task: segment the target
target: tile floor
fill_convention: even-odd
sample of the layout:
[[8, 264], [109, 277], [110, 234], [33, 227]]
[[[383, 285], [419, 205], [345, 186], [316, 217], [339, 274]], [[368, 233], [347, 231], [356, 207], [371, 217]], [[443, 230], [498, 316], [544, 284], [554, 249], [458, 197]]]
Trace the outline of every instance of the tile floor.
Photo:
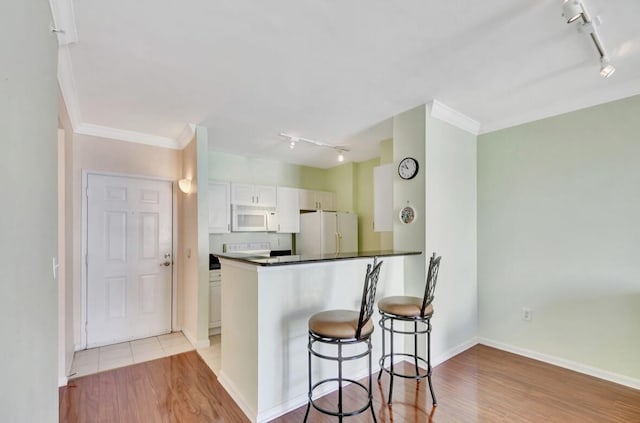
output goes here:
[[[120, 367], [152, 360], [188, 351], [195, 349], [180, 331], [168, 334], [106, 346], [79, 351], [74, 354], [71, 371], [70, 379]], [[217, 358], [219, 367], [219, 346], [218, 348]], [[202, 349], [207, 350], [212, 347]], [[210, 352], [206, 353], [211, 356]]]

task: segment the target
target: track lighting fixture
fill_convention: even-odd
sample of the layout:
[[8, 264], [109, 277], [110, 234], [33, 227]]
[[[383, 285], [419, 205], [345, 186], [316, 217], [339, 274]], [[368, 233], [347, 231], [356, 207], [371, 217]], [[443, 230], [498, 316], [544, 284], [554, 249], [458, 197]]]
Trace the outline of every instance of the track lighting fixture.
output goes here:
[[580, 18], [583, 14], [583, 9], [578, 0], [565, 0], [563, 4], [563, 15], [567, 20], [567, 24], [571, 23]]
[[603, 78], [607, 78], [611, 76], [615, 71], [615, 67], [609, 63], [608, 59], [606, 57], [602, 57], [601, 60], [601, 65], [600, 74]]
[[343, 162], [345, 158], [344, 153], [350, 151], [346, 146], [337, 146], [319, 141], [314, 140], [288, 134], [284, 133], [280, 133], [279, 135], [288, 139], [289, 141], [289, 148], [292, 149], [296, 146], [296, 144], [301, 142], [321, 147], [328, 148], [335, 150], [339, 153], [337, 157], [338, 162]]
[[578, 31], [588, 34], [593, 42], [599, 54], [601, 63], [600, 74], [603, 78], [609, 78], [615, 71], [615, 67], [610, 63], [605, 49], [598, 32], [596, 26], [600, 24], [600, 20], [598, 16], [592, 19], [587, 10], [582, 0], [564, 0], [563, 5], [563, 14], [568, 24], [576, 21], [581, 20], [578, 27]]

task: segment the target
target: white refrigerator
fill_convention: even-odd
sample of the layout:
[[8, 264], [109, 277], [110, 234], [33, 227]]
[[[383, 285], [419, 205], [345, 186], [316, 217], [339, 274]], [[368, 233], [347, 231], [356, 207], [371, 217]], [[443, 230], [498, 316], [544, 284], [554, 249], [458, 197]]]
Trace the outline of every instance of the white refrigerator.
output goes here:
[[354, 252], [358, 252], [358, 230], [357, 215], [352, 213], [344, 212], [317, 211], [315, 212], [300, 214], [300, 231], [296, 236], [296, 250], [297, 254], [305, 255], [332, 254]]

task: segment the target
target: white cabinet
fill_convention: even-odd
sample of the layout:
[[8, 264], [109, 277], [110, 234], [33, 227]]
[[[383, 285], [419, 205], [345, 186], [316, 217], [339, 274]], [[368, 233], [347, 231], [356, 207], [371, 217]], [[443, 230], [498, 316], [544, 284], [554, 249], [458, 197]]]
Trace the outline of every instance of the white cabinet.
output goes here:
[[331, 192], [310, 190], [301, 189], [299, 192], [299, 210], [326, 210], [335, 211], [335, 194]]
[[209, 275], [209, 324], [210, 334], [215, 334], [220, 333], [221, 323], [221, 270], [210, 270]]
[[208, 189], [208, 219], [209, 233], [230, 233], [230, 220], [231, 216], [230, 205], [230, 184], [227, 182], [209, 182]]
[[266, 207], [276, 207], [276, 187], [274, 186], [263, 185], [241, 184], [232, 183], [231, 186], [231, 204], [238, 205], [244, 205]]
[[387, 164], [375, 167], [373, 171], [374, 189], [374, 232], [393, 231], [393, 175], [394, 167], [393, 163]]
[[299, 194], [299, 189], [293, 188], [283, 187], [277, 186], [277, 205], [276, 209], [278, 218], [278, 228], [277, 232], [282, 233], [298, 233], [300, 230]]

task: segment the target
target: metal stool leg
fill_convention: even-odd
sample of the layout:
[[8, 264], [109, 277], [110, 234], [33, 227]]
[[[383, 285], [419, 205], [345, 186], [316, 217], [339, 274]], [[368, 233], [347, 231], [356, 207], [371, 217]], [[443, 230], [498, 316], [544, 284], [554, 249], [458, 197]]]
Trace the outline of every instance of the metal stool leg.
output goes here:
[[[418, 325], [417, 321], [414, 321], [414, 360], [415, 370], [416, 376], [419, 376], [418, 357], [418, 328], [417, 330]], [[418, 382], [419, 384], [419, 379]]]
[[429, 319], [427, 323], [428, 327], [427, 328], [427, 365], [428, 369], [427, 376], [430, 391], [432, 398], [433, 406], [437, 406], [437, 401], [434, 393], [431, 375], [432, 375], [432, 368], [430, 358], [431, 354], [430, 349], [430, 336], [432, 327]]
[[338, 406], [339, 418], [339, 422], [342, 422], [343, 417], [342, 416], [343, 412], [342, 393], [342, 385], [343, 381], [342, 368], [342, 344], [338, 341]]
[[312, 374], [311, 365], [312, 357], [311, 350], [312, 346], [311, 345], [312, 339], [310, 335], [308, 337], [308, 402], [303, 422], [306, 422], [309, 414], [311, 404], [312, 390]]
[[389, 394], [388, 405], [392, 404], [393, 383], [394, 375], [394, 333], [395, 335], [394, 328], [394, 319], [390, 319], [390, 381]]
[[369, 369], [368, 384], [369, 393], [368, 391], [369, 398], [368, 399], [371, 412], [374, 423], [377, 423], [377, 419], [373, 408], [373, 404], [372, 381], [371, 372], [372, 374], [372, 347], [371, 340], [370, 338], [367, 340], [368, 354]]
[[386, 331], [384, 325], [386, 320], [383, 316], [379, 323], [382, 330], [382, 357], [379, 364], [380, 365], [380, 369], [377, 378], [378, 381], [380, 381], [384, 366], [385, 362], [385, 355], [386, 351], [385, 346]]

